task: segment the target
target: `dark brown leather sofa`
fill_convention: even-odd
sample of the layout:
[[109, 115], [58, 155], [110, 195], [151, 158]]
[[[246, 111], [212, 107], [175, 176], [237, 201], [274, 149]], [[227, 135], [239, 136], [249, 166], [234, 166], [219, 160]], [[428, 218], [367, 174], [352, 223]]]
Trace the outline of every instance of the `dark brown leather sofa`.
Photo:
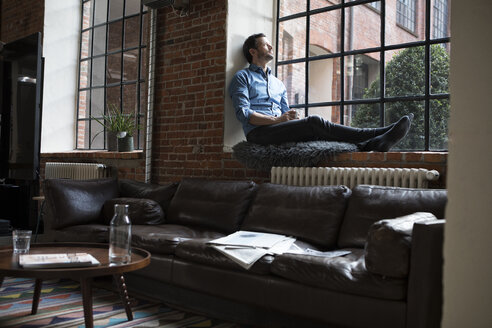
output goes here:
[[[442, 296], [442, 248], [446, 191], [360, 185], [351, 190], [344, 186], [297, 187], [247, 181], [224, 181], [185, 179], [178, 184], [155, 186], [130, 181], [106, 179], [89, 181], [47, 180], [44, 185], [46, 200], [45, 233], [51, 240], [108, 242], [108, 226], [114, 203], [129, 202], [132, 225], [132, 245], [151, 251], [151, 265], [127, 276], [129, 289], [189, 309], [227, 320], [265, 327], [438, 327], [440, 323]], [[227, 235], [238, 230], [278, 233], [296, 237], [298, 247], [319, 250], [347, 249], [352, 253], [342, 257], [328, 258], [297, 254], [265, 255], [247, 271], [208, 245], [206, 241]], [[429, 212], [435, 215], [419, 216], [414, 212]]]

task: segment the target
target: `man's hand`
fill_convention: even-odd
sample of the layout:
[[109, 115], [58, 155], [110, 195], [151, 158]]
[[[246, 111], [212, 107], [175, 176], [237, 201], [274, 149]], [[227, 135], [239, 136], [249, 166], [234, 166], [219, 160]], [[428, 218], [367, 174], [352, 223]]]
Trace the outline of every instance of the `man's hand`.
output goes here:
[[262, 114], [255, 112], [251, 114], [249, 119], [249, 123], [260, 126], [263, 125], [270, 125], [288, 121], [298, 119], [296, 110], [290, 110], [277, 117]]

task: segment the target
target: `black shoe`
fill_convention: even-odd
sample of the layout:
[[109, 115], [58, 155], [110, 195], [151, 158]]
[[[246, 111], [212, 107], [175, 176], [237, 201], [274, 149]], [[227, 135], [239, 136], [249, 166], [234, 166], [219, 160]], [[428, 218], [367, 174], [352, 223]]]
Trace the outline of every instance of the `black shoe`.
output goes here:
[[405, 137], [410, 129], [411, 123], [414, 116], [413, 114], [408, 114], [410, 115], [403, 116], [390, 130], [383, 134], [379, 136], [375, 137], [371, 139], [362, 147], [362, 151], [370, 151], [387, 152], [392, 147]]

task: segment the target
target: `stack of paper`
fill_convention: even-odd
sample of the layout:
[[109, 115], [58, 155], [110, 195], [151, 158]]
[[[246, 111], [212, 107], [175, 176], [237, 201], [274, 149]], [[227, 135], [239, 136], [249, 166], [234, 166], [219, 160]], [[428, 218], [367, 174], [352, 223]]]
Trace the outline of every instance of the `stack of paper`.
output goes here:
[[100, 262], [90, 254], [86, 253], [62, 253], [58, 254], [39, 254], [19, 255], [19, 265], [25, 268], [45, 268], [68, 267], [74, 267], [95, 266], [100, 264]]
[[219, 251], [233, 260], [247, 270], [258, 260], [263, 256], [267, 254], [282, 254], [291, 248], [296, 239], [289, 236], [267, 233], [244, 231], [239, 231], [225, 237], [213, 240], [209, 242], [215, 248]]

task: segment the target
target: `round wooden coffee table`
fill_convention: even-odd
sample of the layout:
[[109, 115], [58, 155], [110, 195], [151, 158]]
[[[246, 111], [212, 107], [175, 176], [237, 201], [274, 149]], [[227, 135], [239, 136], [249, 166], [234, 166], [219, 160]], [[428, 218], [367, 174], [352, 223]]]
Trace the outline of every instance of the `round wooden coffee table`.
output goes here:
[[133, 320], [133, 315], [131, 309], [123, 273], [137, 270], [147, 266], [150, 262], [150, 253], [142, 249], [133, 247], [132, 248], [131, 262], [120, 265], [110, 265], [108, 257], [109, 244], [83, 243], [47, 243], [45, 244], [32, 244], [30, 250], [29, 254], [77, 253], [88, 253], [95, 257], [101, 264], [99, 266], [66, 268], [25, 269], [19, 266], [18, 261], [18, 255], [13, 254], [12, 246], [0, 247], [0, 285], [1, 287], [5, 276], [17, 277], [36, 278], [32, 307], [32, 315], [37, 312], [41, 292], [42, 282], [45, 279], [50, 279], [65, 278], [75, 280], [80, 282], [83, 301], [84, 316], [85, 320], [85, 326], [89, 328], [93, 327], [92, 281], [94, 277], [112, 275], [119, 288], [120, 297], [124, 305], [128, 320]]

